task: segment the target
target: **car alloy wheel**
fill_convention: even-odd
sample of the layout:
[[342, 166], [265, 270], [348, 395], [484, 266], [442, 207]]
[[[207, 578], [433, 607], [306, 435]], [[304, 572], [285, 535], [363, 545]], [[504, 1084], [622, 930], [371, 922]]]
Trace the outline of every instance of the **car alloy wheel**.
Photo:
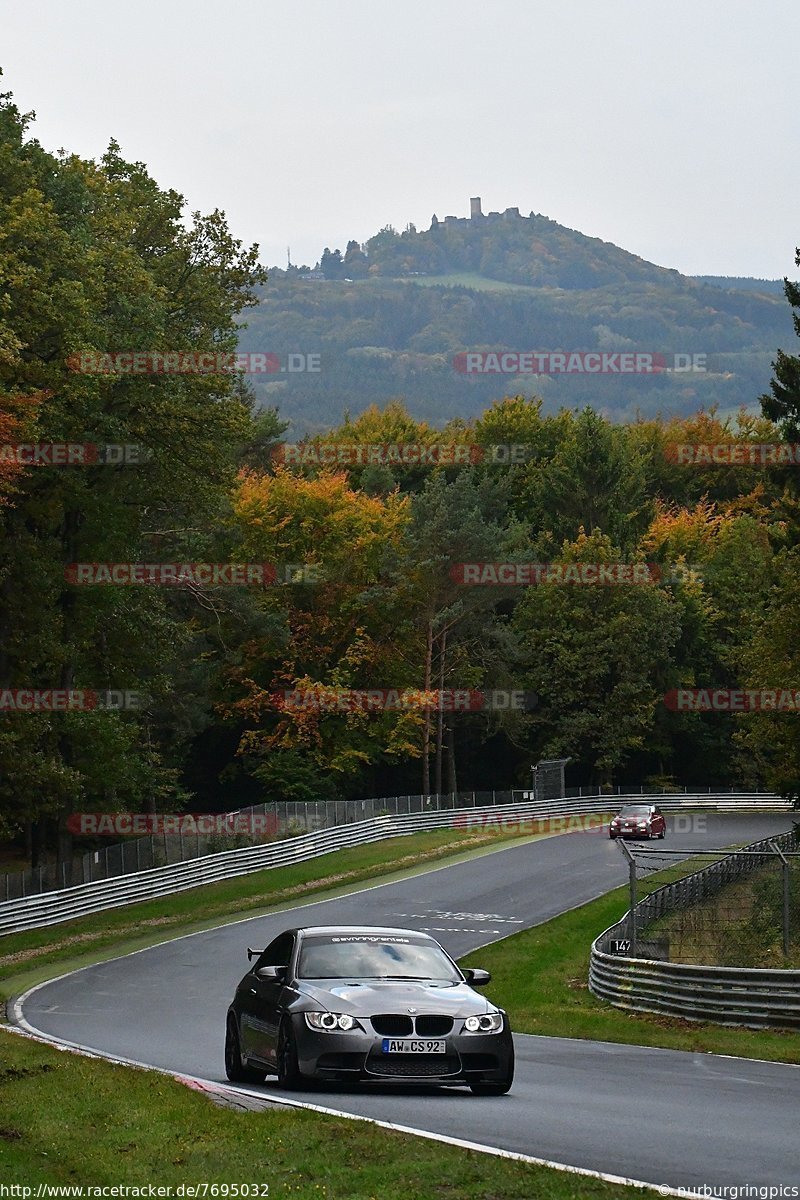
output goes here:
[[226, 1029], [225, 1052], [225, 1066], [227, 1078], [233, 1082], [264, 1082], [266, 1075], [266, 1071], [262, 1071], [243, 1065], [238, 1031], [236, 1019], [232, 1013], [227, 1018]]
[[505, 1077], [498, 1082], [480, 1079], [470, 1082], [469, 1089], [473, 1096], [505, 1096], [505, 1093], [510, 1091], [513, 1083], [513, 1064], [515, 1064], [515, 1056], [512, 1045]]
[[301, 1087], [302, 1079], [298, 1064], [296, 1043], [290, 1020], [284, 1019], [281, 1023], [279, 1030], [277, 1050], [277, 1066], [278, 1082], [281, 1087], [292, 1089]]
[[492, 1083], [478, 1082], [470, 1084], [470, 1089], [474, 1095], [494, 1096], [506, 1094], [510, 1090], [513, 1080], [500, 1083]]
[[495, 1096], [506, 1094], [512, 1087], [514, 1075], [514, 1058], [512, 1054], [508, 1067], [506, 1077], [502, 1081], [496, 1082], [483, 1081], [479, 1080], [469, 1084], [471, 1090], [474, 1095]]

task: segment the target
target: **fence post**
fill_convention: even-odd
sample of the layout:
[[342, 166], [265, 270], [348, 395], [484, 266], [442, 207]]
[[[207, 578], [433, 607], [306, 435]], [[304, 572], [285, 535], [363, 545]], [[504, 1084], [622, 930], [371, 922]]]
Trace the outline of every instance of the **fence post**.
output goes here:
[[788, 959], [789, 953], [789, 935], [790, 891], [789, 862], [775, 842], [770, 841], [768, 845], [779, 855], [782, 864], [783, 902], [782, 922], [783, 930], [783, 949], [784, 957]]
[[789, 926], [790, 916], [790, 888], [789, 865], [788, 861], [784, 857], [783, 870], [783, 920], [784, 952], [787, 959], [789, 955], [789, 938], [790, 930]]
[[629, 903], [628, 926], [628, 935], [631, 945], [630, 951], [631, 957], [637, 957], [637, 939], [636, 916], [637, 894], [636, 862], [626, 843], [621, 839], [621, 846], [628, 860], [629, 868]]

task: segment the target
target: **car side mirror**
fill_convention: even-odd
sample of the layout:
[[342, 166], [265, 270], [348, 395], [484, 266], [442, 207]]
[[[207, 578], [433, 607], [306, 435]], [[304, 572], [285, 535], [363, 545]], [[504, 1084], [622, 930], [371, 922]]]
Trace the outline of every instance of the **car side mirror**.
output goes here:
[[488, 984], [491, 980], [491, 973], [485, 970], [477, 968], [469, 968], [464, 971], [465, 978], [470, 985], [479, 987]]
[[288, 968], [285, 966], [265, 965], [254, 972], [258, 979], [265, 981], [278, 981], [282, 982], [286, 979]]

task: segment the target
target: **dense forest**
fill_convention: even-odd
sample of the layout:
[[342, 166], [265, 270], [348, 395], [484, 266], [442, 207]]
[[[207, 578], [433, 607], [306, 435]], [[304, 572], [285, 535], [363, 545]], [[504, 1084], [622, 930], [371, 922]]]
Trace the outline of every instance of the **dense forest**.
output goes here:
[[[360, 341], [378, 348], [391, 330], [397, 347], [422, 335], [411, 330], [459, 320], [469, 342], [491, 343], [505, 328], [475, 294], [369, 281], [335, 286], [336, 305], [302, 279], [267, 282], [256, 251], [233, 238], [221, 213], [185, 218], [182, 197], [158, 187], [143, 164], [126, 162], [114, 143], [99, 163], [49, 153], [26, 135], [26, 121], [7, 95], [0, 102], [0, 523], [0, 836], [26, 843], [32, 856], [70, 850], [67, 815], [75, 811], [216, 810], [277, 799], [333, 798], [525, 784], [537, 758], [569, 754], [574, 783], [656, 780], [800, 791], [800, 747], [796, 711], [678, 711], [668, 700], [677, 688], [795, 688], [800, 677], [800, 504], [796, 467], [744, 462], [686, 464], [676, 446], [800, 440], [800, 366], [786, 336], [800, 291], [789, 283], [783, 300], [720, 291], [700, 340], [680, 345], [734, 356], [755, 333], [772, 348], [748, 398], [765, 393], [762, 414], [644, 416], [621, 425], [594, 406], [559, 411], [515, 390], [455, 415], [455, 392], [431, 390], [431, 418], [398, 401], [363, 406], [358, 402], [315, 445], [342, 448], [335, 461], [291, 465], [285, 444], [295, 440], [283, 405], [258, 406], [247, 377], [232, 370], [75, 370], [84, 355], [109, 353], [232, 356], [239, 342], [259, 346], [272, 289], [294, 295], [319, 339], [287, 350], [317, 350], [338, 326], [373, 322]], [[588, 303], [583, 274], [575, 277], [585, 314], [544, 306], [541, 341], [580, 342], [589, 323], [606, 324], [603, 288], [628, 289], [631, 326], [657, 349], [660, 316], [598, 251], [596, 308]], [[454, 711], [426, 704], [378, 708], [287, 704], [286, 694], [323, 695], [366, 690], [514, 692], [536, 697], [535, 705]], [[558, 573], [531, 586], [465, 584], [464, 563], [648, 565], [646, 582], [574, 583]], [[82, 583], [81, 564], [268, 564], [271, 572], [216, 581], [179, 571], [170, 584]], [[15, 709], [9, 699], [28, 690], [135, 694], [136, 705]], [[18, 453], [19, 446], [140, 447], [134, 455], [105, 452], [63, 465]], [[707, 304], [707, 291], [677, 278], [672, 289], [676, 326], [689, 331]], [[522, 337], [531, 296], [494, 296]], [[428, 462], [395, 462], [386, 447], [429, 447]], [[642, 263], [639, 288], [660, 287], [658, 269]], [[473, 447], [454, 466], [433, 447]], [[382, 448], [375, 461], [353, 454], [357, 446]], [[361, 310], [361, 286], [371, 290], [372, 318]], [[498, 455], [491, 447], [524, 447], [523, 455]]]

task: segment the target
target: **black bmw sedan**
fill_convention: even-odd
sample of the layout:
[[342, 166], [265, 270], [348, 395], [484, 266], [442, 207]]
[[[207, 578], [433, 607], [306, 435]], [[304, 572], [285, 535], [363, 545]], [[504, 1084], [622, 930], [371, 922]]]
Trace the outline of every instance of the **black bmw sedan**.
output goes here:
[[462, 972], [434, 938], [411, 930], [363, 926], [293, 928], [279, 935], [264, 951], [247, 950], [253, 964], [238, 986], [226, 1019], [225, 1063], [228, 1079], [237, 1082], [262, 1082], [267, 1074], [277, 1075], [280, 1087], [297, 1088], [309, 1079], [387, 1083], [467, 1085], [478, 1095], [501, 1095], [511, 1088], [514, 1070], [514, 1048], [507, 1015], [472, 989], [490, 982], [489, 972], [473, 969]]

